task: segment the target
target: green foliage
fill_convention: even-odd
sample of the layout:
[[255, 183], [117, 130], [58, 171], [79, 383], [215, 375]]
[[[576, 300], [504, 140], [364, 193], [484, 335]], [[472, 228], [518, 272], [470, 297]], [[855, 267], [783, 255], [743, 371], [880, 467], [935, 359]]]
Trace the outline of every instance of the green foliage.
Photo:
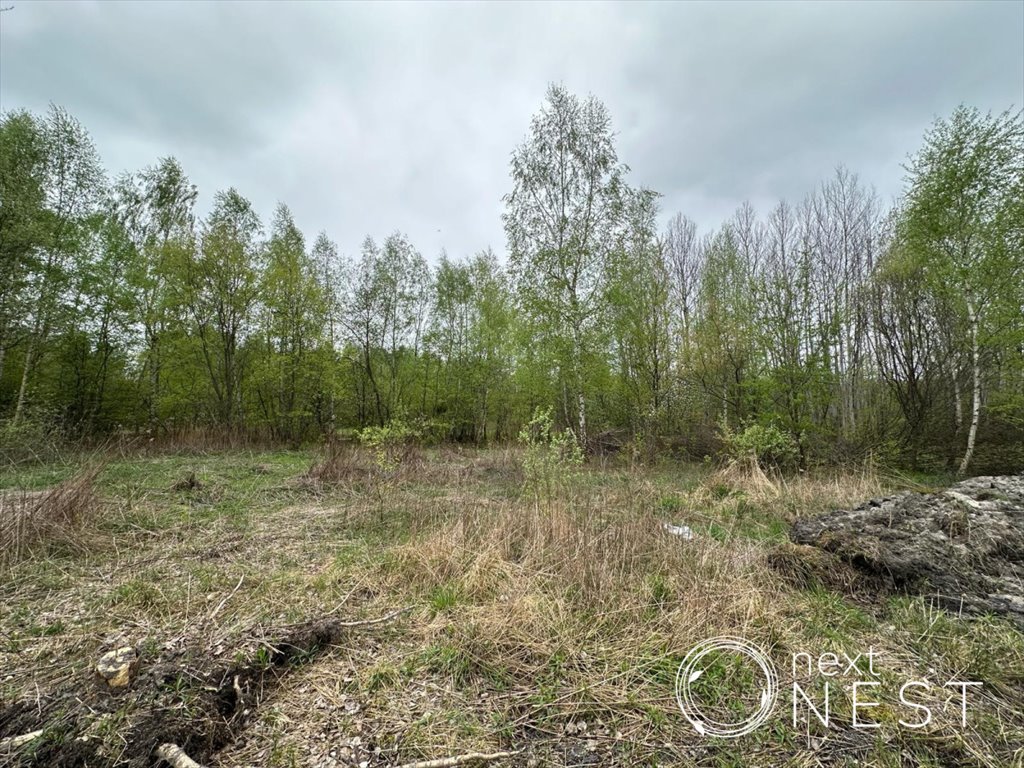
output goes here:
[[[964, 107], [934, 125], [910, 164], [906, 196], [888, 215], [868, 186], [842, 167], [797, 207], [782, 201], [765, 215], [746, 202], [718, 229], [698, 236], [696, 225], [678, 214], [660, 234], [657, 192], [628, 184], [609, 112], [601, 102], [553, 85], [512, 157], [503, 221], [508, 240], [508, 262], [488, 249], [469, 258], [427, 259], [401, 231], [366, 240], [355, 258], [345, 257], [323, 232], [310, 243], [283, 203], [266, 226], [240, 191], [218, 192], [207, 216], [196, 218], [197, 190], [178, 161], [168, 156], [135, 173], [106, 179], [87, 131], [63, 110], [4, 113], [0, 119], [0, 415], [0, 454], [44, 455], [50, 438], [216, 433], [232, 440], [272, 440], [293, 445], [348, 430], [373, 450], [381, 477], [391, 477], [416, 443], [511, 441], [523, 430], [531, 489], [549, 496], [586, 450], [651, 461], [668, 450], [696, 458], [724, 453], [775, 466], [881, 457], [890, 464], [938, 470], [1019, 470], [1024, 436], [1024, 130], [1020, 114], [986, 115]], [[537, 405], [547, 412], [547, 427], [537, 421]]]
[[622, 379], [619, 393], [621, 410], [626, 413], [629, 426], [638, 438], [634, 443], [639, 448], [653, 434], [662, 418], [669, 385], [669, 362], [671, 358], [671, 317], [669, 269], [656, 230], [657, 195], [649, 190], [629, 191], [625, 193], [623, 230], [607, 266], [605, 293], [612, 339], [619, 356]]
[[509, 333], [513, 318], [507, 280], [494, 254], [487, 250], [466, 261], [451, 261], [444, 254], [435, 273], [434, 295], [427, 344], [432, 353], [445, 362], [435, 394], [435, 409], [448, 425], [446, 438], [461, 441], [486, 442], [490, 436], [499, 436], [502, 425], [498, 414], [509, 398], [509, 371], [513, 350]]
[[532, 120], [529, 135], [513, 154], [511, 163], [512, 191], [505, 199], [507, 206], [503, 216], [521, 311], [532, 333], [531, 345], [542, 347], [551, 360], [558, 385], [569, 394], [564, 400], [565, 420], [575, 424], [580, 441], [587, 443], [587, 409], [591, 399], [592, 371], [600, 365], [605, 332], [607, 278], [610, 258], [621, 241], [623, 201], [629, 196], [623, 177], [626, 169], [618, 160], [609, 111], [596, 97], [580, 99], [560, 85], [550, 85], [543, 108]]
[[359, 432], [360, 443], [372, 451], [377, 469], [386, 475], [394, 473], [406, 460], [421, 435], [420, 431], [410, 424], [403, 417], [396, 417], [383, 426], [368, 426]]
[[[299, 443], [311, 434], [317, 421], [323, 426], [325, 414], [317, 414], [317, 394], [325, 374], [330, 368], [331, 359], [320, 343], [320, 335], [327, 320], [328, 304], [326, 287], [318, 280], [317, 265], [312, 254], [307, 254], [302, 234], [298, 229], [287, 206], [280, 204], [276, 210], [270, 238], [267, 244], [267, 261], [261, 277], [263, 305], [259, 314], [266, 345], [253, 371], [254, 384], [265, 422], [279, 439]], [[320, 242], [320, 258], [328, 258], [329, 243]]]
[[965, 417], [963, 404], [959, 417], [966, 439], [959, 467], [965, 473], [974, 454], [985, 389], [983, 362], [1009, 354], [1007, 359], [1017, 361], [1024, 338], [1021, 297], [1024, 293], [1024, 112], [982, 115], [978, 110], [960, 106], [948, 120], [938, 120], [925, 137], [925, 143], [910, 165], [910, 188], [898, 228], [902, 246], [919, 267], [924, 288], [937, 308], [929, 319], [930, 330], [940, 341], [939, 352], [950, 356], [954, 388], [969, 381], [970, 403]]
[[29, 462], [45, 462], [57, 460], [66, 444], [64, 438], [56, 428], [52, 419], [46, 414], [32, 413], [17, 422], [10, 420], [0, 422], [0, 467]]
[[559, 491], [572, 483], [584, 459], [583, 452], [572, 430], [555, 430], [551, 415], [551, 408], [542, 409], [537, 407], [530, 421], [520, 430], [519, 441], [525, 448], [523, 463], [526, 486], [538, 500], [554, 498]]
[[454, 585], [445, 584], [438, 586], [432, 590], [428, 598], [429, 605], [431, 610], [434, 615], [447, 613], [456, 607], [463, 600], [462, 595], [458, 587]]
[[752, 461], [764, 468], [786, 469], [794, 467], [799, 459], [799, 446], [793, 437], [772, 424], [751, 423], [739, 432], [730, 431], [727, 427], [723, 429], [723, 438], [728, 454], [734, 459]]

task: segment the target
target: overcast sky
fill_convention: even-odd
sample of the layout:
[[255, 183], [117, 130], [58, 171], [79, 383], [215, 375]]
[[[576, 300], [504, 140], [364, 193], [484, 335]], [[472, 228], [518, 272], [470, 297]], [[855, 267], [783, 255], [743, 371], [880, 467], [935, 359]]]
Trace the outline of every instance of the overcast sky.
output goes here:
[[489, 245], [504, 253], [501, 198], [509, 189], [508, 162], [552, 80], [605, 101], [613, 116], [620, 158], [632, 168], [631, 181], [661, 191], [663, 219], [680, 210], [707, 228], [716, 225], [747, 198], [763, 211], [781, 196], [796, 202], [842, 162], [890, 201], [902, 187], [902, 164], [935, 116], [946, 116], [961, 102], [994, 112], [1024, 105], [1024, 0], [886, 3], [548, 4], [436, 4], [60, 2], [0, 1], [15, 9], [0, 14], [0, 109], [45, 110], [50, 101], [66, 107], [87, 126], [109, 171], [136, 170], [166, 155], [176, 155], [200, 190], [200, 211], [206, 212], [215, 190], [234, 186], [253, 201], [267, 222], [278, 199], [287, 203], [310, 240], [322, 228], [351, 255], [368, 233], [379, 238], [396, 229], [406, 232], [425, 256], [470, 254]]

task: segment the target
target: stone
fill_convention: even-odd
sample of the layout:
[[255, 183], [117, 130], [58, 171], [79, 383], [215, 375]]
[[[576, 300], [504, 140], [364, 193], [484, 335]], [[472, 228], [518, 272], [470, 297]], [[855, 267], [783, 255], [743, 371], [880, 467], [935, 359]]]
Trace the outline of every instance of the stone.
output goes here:
[[125, 646], [104, 654], [99, 660], [96, 667], [97, 674], [106, 681], [107, 685], [112, 688], [120, 688], [128, 685], [137, 666], [138, 656], [134, 648]]
[[816, 518], [800, 520], [793, 525], [789, 538], [796, 544], [813, 546], [833, 555], [892, 591], [925, 595], [947, 610], [972, 614], [998, 613], [1024, 628], [1024, 475], [977, 477], [965, 480], [942, 492], [925, 494], [909, 492], [869, 501], [851, 510], [837, 510]]

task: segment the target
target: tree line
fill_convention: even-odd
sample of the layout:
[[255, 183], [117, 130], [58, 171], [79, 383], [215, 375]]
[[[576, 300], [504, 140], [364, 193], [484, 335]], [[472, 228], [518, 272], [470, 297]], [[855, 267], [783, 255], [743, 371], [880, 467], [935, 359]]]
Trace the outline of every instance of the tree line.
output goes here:
[[400, 421], [415, 422], [437, 439], [481, 443], [512, 439], [538, 407], [548, 407], [586, 449], [675, 450], [699, 457], [716, 454], [756, 427], [784, 437], [802, 464], [878, 457], [908, 466], [943, 469], [1020, 466], [1024, 457], [1024, 129], [1020, 113], [986, 114], [964, 107], [934, 124], [907, 165], [905, 195], [890, 209], [855, 175], [842, 167], [801, 201], [783, 201], [760, 214], [747, 202], [716, 230], [703, 233], [681, 213], [660, 230], [658, 193], [631, 185], [605, 105], [553, 85], [512, 158], [503, 219], [509, 252], [427, 260], [402, 232], [366, 238], [358, 254], [343, 255], [325, 232], [308, 241], [283, 203], [266, 223], [237, 189], [218, 192], [206, 217], [196, 216], [197, 189], [170, 156], [141, 171], [109, 177], [86, 130], [64, 110], [5, 112], [0, 130], [0, 440], [15, 441], [43, 428], [73, 437], [215, 428], [296, 444], [325, 434]]

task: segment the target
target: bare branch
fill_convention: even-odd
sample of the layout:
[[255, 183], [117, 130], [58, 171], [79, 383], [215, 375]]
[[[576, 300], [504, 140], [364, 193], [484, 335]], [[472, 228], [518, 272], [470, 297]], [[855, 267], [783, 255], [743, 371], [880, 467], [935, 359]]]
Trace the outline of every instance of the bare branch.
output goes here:
[[41, 729], [35, 731], [16, 736], [6, 737], [0, 740], [0, 749], [5, 750], [13, 750], [29, 742], [34, 740], [42, 735], [45, 732]]
[[190, 758], [181, 748], [174, 744], [166, 743], [159, 746], [155, 753], [157, 757], [163, 760], [175, 768], [205, 768]]

